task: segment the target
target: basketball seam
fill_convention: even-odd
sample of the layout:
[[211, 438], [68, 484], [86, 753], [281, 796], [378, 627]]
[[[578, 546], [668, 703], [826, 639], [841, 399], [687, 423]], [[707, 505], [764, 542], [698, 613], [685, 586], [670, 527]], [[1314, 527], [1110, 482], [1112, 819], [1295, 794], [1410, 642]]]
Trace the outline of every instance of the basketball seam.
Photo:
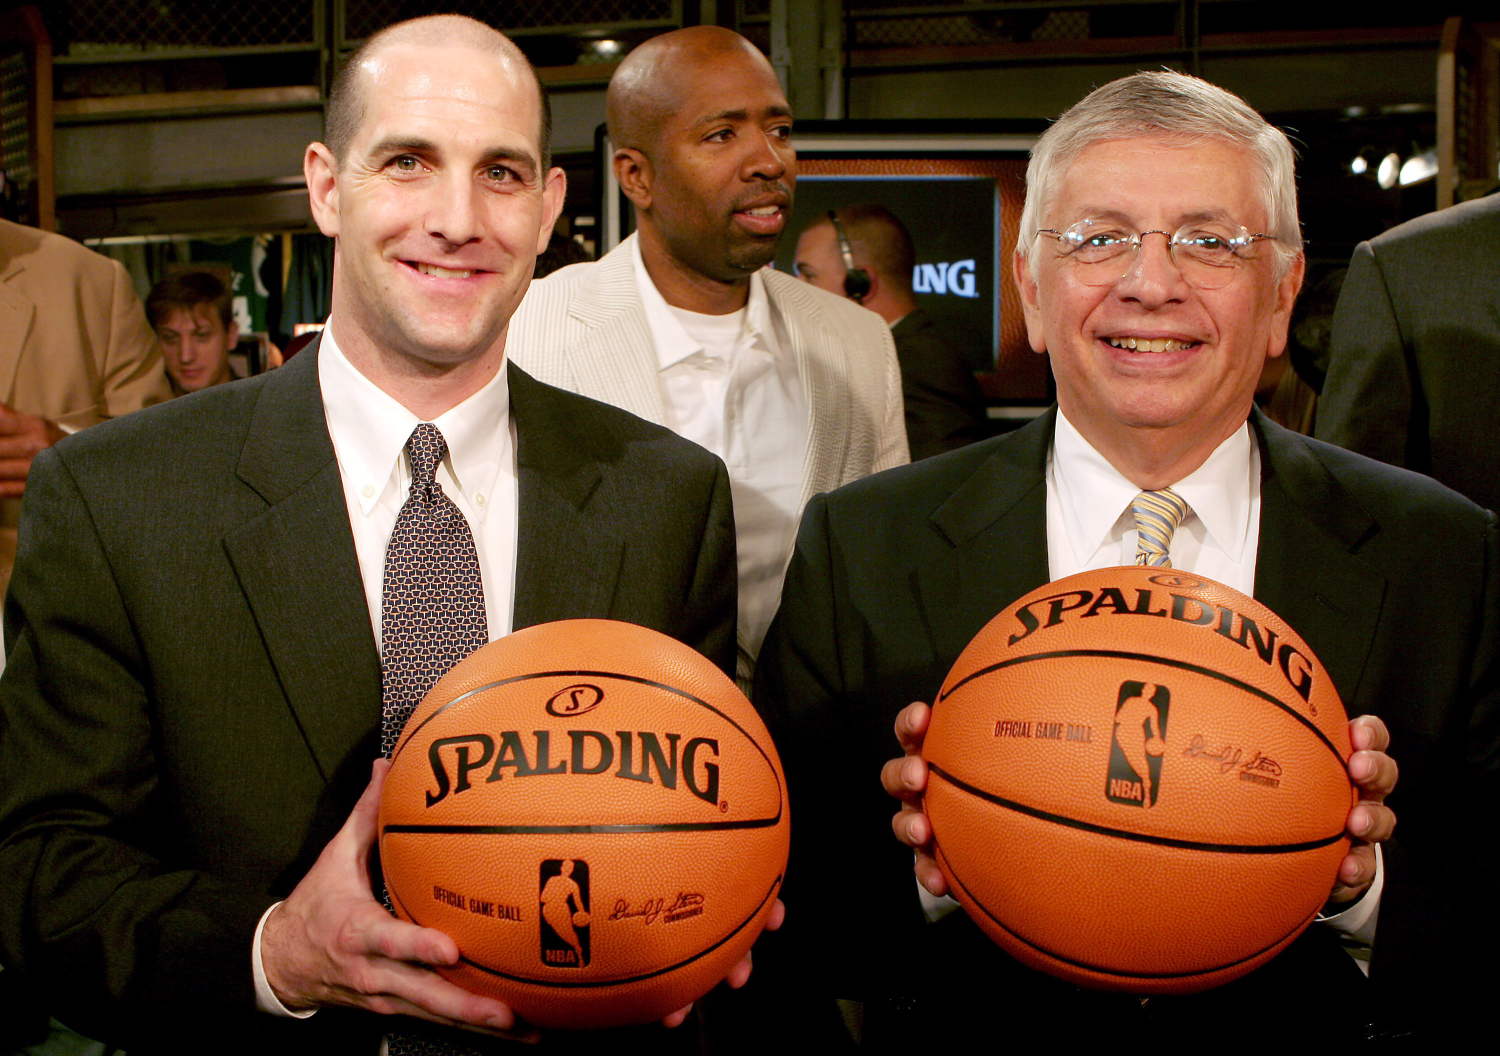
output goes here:
[[1191, 979], [1233, 969], [1264, 955], [1296, 935], [1316, 917], [1316, 911], [1303, 921], [1266, 946], [1240, 959], [1220, 965], [1187, 972], [1163, 973], [1135, 972], [1074, 960], [1052, 951], [1024, 937], [994, 916], [973, 893], [958, 875], [940, 848], [935, 848], [944, 865], [946, 874], [952, 878], [975, 905], [999, 928], [1018, 942], [1037, 953], [1073, 967], [1123, 979], [1156, 980]]
[[[763, 909], [779, 888], [785, 874], [778, 874], [763, 899], [747, 917], [717, 941], [686, 959], [670, 966], [636, 976], [598, 981], [555, 981], [510, 974], [478, 963], [461, 955], [460, 961], [482, 972], [512, 981], [552, 989], [595, 989], [629, 984], [643, 981], [673, 972], [700, 959], [722, 946], [745, 929]], [[414, 916], [407, 911], [412, 923], [422, 926]], [[392, 899], [398, 901], [392, 891]]]
[[1285, 844], [1223, 844], [1144, 834], [1104, 826], [1032, 807], [982, 790], [954, 777], [935, 764], [928, 762], [929, 769], [956, 788], [1001, 807], [1044, 821], [1100, 835], [1193, 851], [1241, 854], [1273, 854], [1294, 853], [1322, 848], [1345, 838], [1344, 832], [1316, 840]]
[[718, 831], [773, 827], [782, 820], [779, 812], [775, 817], [737, 821], [692, 823], [634, 823], [599, 825], [584, 824], [572, 825], [470, 825], [450, 824], [440, 825], [394, 824], [383, 826], [380, 835], [392, 834], [514, 835], [607, 834], [697, 832]]
[[1004, 660], [972, 672], [938, 696], [933, 707], [945, 700], [966, 683], [1004, 668], [1038, 660], [1061, 659], [1080, 657], [1113, 658], [1154, 663], [1189, 671], [1222, 681], [1276, 706], [1304, 725], [1323, 743], [1339, 762], [1341, 766], [1345, 765], [1343, 756], [1321, 729], [1273, 695], [1231, 676], [1196, 664], [1148, 654], [1110, 650], [1077, 649], [1034, 654]]

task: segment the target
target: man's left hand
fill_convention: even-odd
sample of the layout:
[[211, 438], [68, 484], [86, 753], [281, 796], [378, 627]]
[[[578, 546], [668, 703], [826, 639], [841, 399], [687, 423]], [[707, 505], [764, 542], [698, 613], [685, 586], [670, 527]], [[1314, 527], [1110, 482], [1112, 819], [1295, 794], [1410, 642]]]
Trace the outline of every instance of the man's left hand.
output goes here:
[[22, 496], [32, 460], [39, 452], [61, 440], [66, 434], [54, 423], [46, 419], [16, 411], [4, 404], [0, 404], [0, 498], [16, 498]]
[[1390, 743], [1389, 732], [1381, 719], [1367, 715], [1352, 719], [1349, 724], [1350, 741], [1354, 749], [1347, 764], [1351, 781], [1360, 792], [1360, 801], [1350, 812], [1346, 826], [1352, 842], [1349, 854], [1341, 862], [1337, 879], [1329, 901], [1335, 903], [1349, 902], [1361, 896], [1376, 877], [1375, 845], [1390, 838], [1396, 823], [1395, 813], [1383, 803], [1398, 781], [1398, 767], [1386, 751]]

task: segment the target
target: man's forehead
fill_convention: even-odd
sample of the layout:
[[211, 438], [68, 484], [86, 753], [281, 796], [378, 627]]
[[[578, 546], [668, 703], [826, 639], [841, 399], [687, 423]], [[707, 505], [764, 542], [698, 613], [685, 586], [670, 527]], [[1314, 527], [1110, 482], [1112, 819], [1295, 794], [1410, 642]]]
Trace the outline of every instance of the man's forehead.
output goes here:
[[502, 110], [514, 112], [521, 127], [534, 130], [540, 120], [538, 90], [529, 71], [503, 53], [483, 50], [459, 43], [442, 45], [402, 42], [381, 48], [361, 63], [364, 118], [359, 134], [368, 133], [372, 118], [384, 122], [400, 122], [414, 106], [432, 105], [457, 108], [455, 118], [465, 111]]
[[[1263, 205], [1256, 179], [1258, 168], [1251, 152], [1240, 144], [1220, 139], [1143, 136], [1094, 142], [1079, 152], [1063, 173], [1050, 211], [1065, 210], [1070, 221], [1087, 217], [1133, 223], [1147, 221], [1177, 225], [1198, 220], [1222, 220], [1240, 223], [1263, 222]], [[1054, 221], [1065, 222], [1063, 216], [1053, 216]]]

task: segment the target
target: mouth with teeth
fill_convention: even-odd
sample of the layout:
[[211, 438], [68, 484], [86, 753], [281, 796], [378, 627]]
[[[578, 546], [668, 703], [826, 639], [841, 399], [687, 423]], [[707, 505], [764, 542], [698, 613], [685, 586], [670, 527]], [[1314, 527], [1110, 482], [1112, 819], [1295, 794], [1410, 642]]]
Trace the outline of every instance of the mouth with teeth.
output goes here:
[[768, 203], [736, 211], [734, 215], [737, 221], [753, 234], [765, 236], [779, 234], [785, 224], [785, 207], [779, 204]]
[[1109, 337], [1104, 340], [1113, 347], [1140, 352], [1149, 352], [1156, 353], [1182, 351], [1199, 343], [1172, 338]]
[[420, 262], [413, 262], [407, 261], [408, 266], [422, 274], [442, 279], [467, 279], [476, 274], [476, 270], [452, 269], [444, 268], [431, 264]]

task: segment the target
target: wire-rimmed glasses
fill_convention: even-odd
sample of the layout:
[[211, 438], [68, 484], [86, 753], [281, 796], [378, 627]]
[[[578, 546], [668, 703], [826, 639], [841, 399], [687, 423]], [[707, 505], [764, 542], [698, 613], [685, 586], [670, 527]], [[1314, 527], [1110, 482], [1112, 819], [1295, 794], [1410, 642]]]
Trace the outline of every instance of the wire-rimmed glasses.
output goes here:
[[1190, 221], [1171, 234], [1163, 230], [1137, 232], [1118, 222], [1086, 218], [1063, 230], [1043, 229], [1037, 233], [1057, 239], [1063, 257], [1074, 265], [1076, 275], [1085, 285], [1112, 286], [1128, 273], [1146, 236], [1159, 233], [1167, 237], [1170, 257], [1188, 283], [1199, 289], [1216, 289], [1225, 286], [1234, 278], [1237, 268], [1251, 260], [1245, 254], [1250, 247], [1261, 240], [1277, 240], [1277, 236], [1251, 232], [1245, 227], [1225, 221]]

